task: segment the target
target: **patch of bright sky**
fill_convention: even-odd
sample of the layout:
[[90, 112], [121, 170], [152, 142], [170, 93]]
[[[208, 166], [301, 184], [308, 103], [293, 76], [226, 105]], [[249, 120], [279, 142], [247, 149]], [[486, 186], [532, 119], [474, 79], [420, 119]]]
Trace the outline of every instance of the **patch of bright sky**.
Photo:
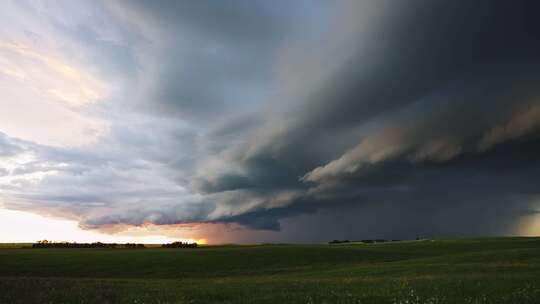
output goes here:
[[18, 43], [8, 43], [0, 42], [0, 51], [3, 55], [0, 58], [0, 71], [16, 80], [24, 82], [31, 88], [38, 91], [41, 95], [47, 95], [55, 101], [67, 104], [69, 106], [79, 106], [96, 101], [102, 98], [103, 86], [95, 79], [82, 70], [77, 69], [48, 54], [29, 45]]
[[161, 235], [157, 233], [144, 235], [112, 234], [105, 234], [93, 231], [80, 229], [76, 221], [50, 218], [26, 212], [2, 209], [0, 207], [0, 243], [17, 243], [34, 242], [45, 239], [58, 242], [64, 241], [73, 242], [98, 242], [96, 241], [111, 243], [140, 243], [151, 244], [168, 243], [176, 241], [193, 242], [204, 243], [204, 240], [183, 239], [173, 238]]
[[80, 69], [63, 62], [59, 57], [48, 54], [29, 45], [1, 42], [0, 47], [0, 90], [2, 97], [0, 104], [2, 110], [0, 114], [0, 130], [10, 136], [33, 141], [38, 143], [61, 146], [69, 146], [87, 144], [95, 141], [107, 129], [104, 123], [92, 117], [85, 116], [81, 107], [102, 99], [106, 95], [104, 87], [98, 80]]
[[518, 231], [520, 235], [529, 236], [540, 236], [540, 198], [538, 198], [536, 203], [532, 207], [529, 213], [523, 217], [519, 224], [519, 231]]
[[[90, 114], [89, 107], [106, 99], [110, 92], [108, 83], [99, 77], [93, 64], [88, 60], [80, 42], [70, 36], [70, 30], [78, 27], [79, 23], [68, 22], [58, 16], [83, 19], [73, 12], [88, 12], [84, 9], [72, 10], [59, 4], [57, 9], [53, 3], [44, 4], [22, 0], [3, 2], [0, 14], [0, 95], [0, 131], [10, 136], [42, 144], [58, 146], [77, 146], [95, 143], [107, 130], [107, 122]], [[94, 20], [88, 17], [83, 20]]]

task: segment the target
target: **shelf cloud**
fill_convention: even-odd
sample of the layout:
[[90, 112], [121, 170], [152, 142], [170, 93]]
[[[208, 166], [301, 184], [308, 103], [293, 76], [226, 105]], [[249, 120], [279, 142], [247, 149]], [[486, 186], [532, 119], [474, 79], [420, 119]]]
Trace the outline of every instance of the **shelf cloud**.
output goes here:
[[[318, 242], [341, 236], [352, 239], [374, 237], [409, 238], [421, 235], [485, 235], [530, 233], [524, 223], [537, 213], [540, 194], [537, 181], [540, 171], [540, 26], [536, 13], [539, 7], [532, 1], [412, 1], [246, 1], [218, 2], [138, 1], [72, 2], [68, 5], [42, 7], [27, 1], [8, 2], [0, 17], [7, 29], [0, 32], [0, 66], [0, 91], [17, 88], [16, 98], [1, 101], [3, 108], [14, 107], [21, 98], [30, 112], [34, 103], [39, 111], [28, 114], [32, 121], [53, 119], [55, 123], [35, 124], [15, 109], [0, 115], [0, 201], [3, 207], [77, 220], [82, 228], [107, 230], [110, 226], [179, 225], [186, 227], [207, 227], [217, 240], [248, 241], [252, 240]], [[45, 74], [45, 54], [55, 54], [54, 73]], [[28, 56], [17, 62], [3, 55], [7, 51]], [[39, 107], [39, 97], [55, 107]], [[219, 233], [212, 229], [217, 224], [227, 228]]]

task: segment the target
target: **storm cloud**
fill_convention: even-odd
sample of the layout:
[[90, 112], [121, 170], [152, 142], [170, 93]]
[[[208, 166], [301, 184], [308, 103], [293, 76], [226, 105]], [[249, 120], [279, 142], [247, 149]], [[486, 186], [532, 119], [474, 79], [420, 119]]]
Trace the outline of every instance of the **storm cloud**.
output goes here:
[[[100, 15], [100, 24], [88, 18], [75, 18], [52, 22], [58, 40], [72, 41], [73, 47], [85, 49], [88, 55], [75, 61], [98, 66], [95, 78], [114, 80], [106, 95], [93, 104], [70, 110], [99, 122], [105, 129], [91, 142], [82, 146], [41, 144], [30, 138], [0, 133], [0, 185], [3, 207], [75, 219], [86, 229], [98, 229], [110, 225], [190, 225], [219, 224], [243, 227], [243, 233], [231, 228], [227, 241], [289, 241], [316, 242], [336, 238], [409, 238], [421, 235], [490, 235], [530, 233], [523, 225], [538, 211], [540, 164], [540, 26], [536, 13], [540, 6], [532, 1], [408, 1], [269, 2], [265, 1], [214, 2], [142, 1], [97, 2], [88, 15]], [[93, 41], [99, 43], [89, 50], [84, 46]]]

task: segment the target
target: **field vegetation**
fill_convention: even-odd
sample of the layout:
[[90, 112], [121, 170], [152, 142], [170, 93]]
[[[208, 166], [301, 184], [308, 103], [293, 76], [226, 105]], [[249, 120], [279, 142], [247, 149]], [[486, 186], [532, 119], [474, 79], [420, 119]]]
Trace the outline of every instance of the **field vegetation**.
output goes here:
[[425, 240], [366, 244], [353, 242], [334, 245], [252, 245], [200, 246], [194, 249], [149, 247], [142, 250], [123, 248], [18, 248], [13, 243], [0, 249], [0, 303], [409, 303], [540, 303], [540, 238], [487, 238], [483, 239], [441, 240]]

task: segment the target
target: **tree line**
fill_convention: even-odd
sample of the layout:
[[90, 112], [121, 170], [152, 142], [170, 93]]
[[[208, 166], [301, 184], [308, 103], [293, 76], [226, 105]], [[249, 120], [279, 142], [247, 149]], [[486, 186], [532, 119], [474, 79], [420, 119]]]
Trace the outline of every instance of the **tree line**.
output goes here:
[[343, 240], [334, 240], [329, 242], [329, 244], [338, 244], [354, 242], [355, 243], [364, 243], [369, 244], [378, 243], [393, 242], [400, 241], [400, 240], [391, 239], [393, 240], [382, 239], [366, 239], [364, 240], [357, 241]]
[[164, 244], [161, 246], [164, 248], [197, 248], [197, 243], [179, 242], [172, 242], [174, 243]]
[[[33, 244], [32, 243], [32, 248], [122, 248], [139, 249], [146, 248], [144, 244], [134, 243], [106, 243], [98, 242], [88, 243], [66, 242], [54, 242], [46, 240], [41, 240]], [[165, 248], [197, 248], [197, 243], [179, 242], [172, 242], [174, 243], [164, 244], [160, 247]]]
[[42, 240], [32, 244], [32, 248], [146, 248], [144, 244], [130, 243], [121, 244], [115, 243], [106, 243], [98, 242], [88, 243], [66, 242], [53, 242], [46, 240]]

